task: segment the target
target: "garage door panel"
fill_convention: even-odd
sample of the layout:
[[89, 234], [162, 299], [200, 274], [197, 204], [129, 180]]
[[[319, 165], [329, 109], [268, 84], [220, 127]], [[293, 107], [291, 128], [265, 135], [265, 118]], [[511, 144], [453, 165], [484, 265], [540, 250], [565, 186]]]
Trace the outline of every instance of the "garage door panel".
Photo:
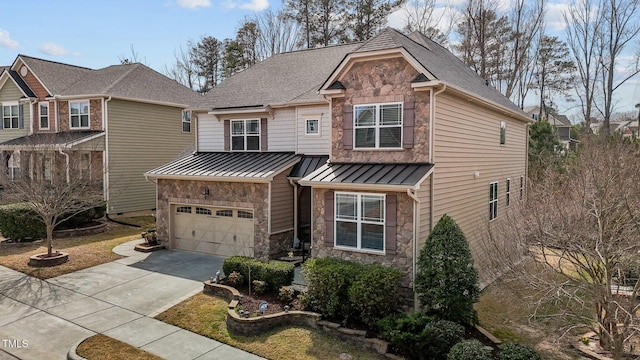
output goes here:
[[253, 256], [253, 238], [254, 226], [252, 218], [246, 218], [247, 213], [252, 214], [252, 212], [243, 210], [212, 208], [207, 208], [200, 206], [188, 206], [180, 205], [173, 209], [173, 218], [172, 229], [175, 248], [191, 251], [227, 256], [239, 255], [248, 256]]

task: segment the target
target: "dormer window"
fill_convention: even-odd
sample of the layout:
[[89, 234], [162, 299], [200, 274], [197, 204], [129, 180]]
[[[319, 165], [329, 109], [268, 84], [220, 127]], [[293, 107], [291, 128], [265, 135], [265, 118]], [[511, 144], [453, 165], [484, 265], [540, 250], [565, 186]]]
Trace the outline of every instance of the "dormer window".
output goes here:
[[87, 129], [90, 127], [89, 116], [89, 101], [78, 101], [76, 102], [69, 102], [70, 116], [70, 127], [73, 129]]
[[402, 103], [386, 103], [380, 104], [354, 105], [354, 148], [359, 149], [379, 149], [402, 148]]

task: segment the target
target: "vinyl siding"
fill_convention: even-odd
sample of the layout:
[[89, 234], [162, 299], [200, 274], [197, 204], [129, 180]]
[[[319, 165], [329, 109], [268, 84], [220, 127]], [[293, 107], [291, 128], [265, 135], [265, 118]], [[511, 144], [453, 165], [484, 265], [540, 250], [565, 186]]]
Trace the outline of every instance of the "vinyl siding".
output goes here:
[[295, 151], [295, 108], [287, 108], [283, 109], [276, 109], [273, 117], [267, 117], [268, 134], [268, 151], [280, 151], [291, 152]]
[[[27, 135], [30, 127], [31, 118], [30, 113], [30, 107], [28, 103], [18, 103], [19, 105], [23, 105], [24, 113], [24, 129], [4, 129], [0, 130], [0, 142], [11, 140], [23, 136]], [[8, 79], [0, 90], [0, 104], [7, 102], [12, 102], [14, 103], [20, 99], [23, 95], [19, 88], [15, 84], [12, 80]]]
[[156, 196], [154, 184], [145, 180], [143, 173], [154, 168], [169, 162], [174, 159], [195, 140], [194, 133], [182, 133], [181, 114], [181, 109], [172, 107], [140, 103], [122, 100], [113, 100], [107, 103], [108, 118], [107, 123], [107, 142], [109, 179], [109, 198], [108, 213], [117, 213], [156, 208]]
[[417, 246], [418, 252], [423, 247], [425, 242], [431, 231], [432, 226], [431, 225], [431, 177], [422, 183], [420, 188], [416, 194], [419, 200], [418, 210], [419, 214], [418, 223]]
[[294, 225], [294, 201], [293, 188], [286, 177], [286, 175], [291, 171], [288, 169], [283, 172], [274, 178], [271, 184], [271, 233], [293, 229]]
[[[203, 152], [219, 152], [224, 151], [224, 122], [215, 118], [215, 116], [203, 113], [199, 113], [197, 117], [198, 151]], [[192, 132], [196, 130], [193, 127]]]
[[[436, 101], [434, 152], [435, 171], [432, 177], [434, 184], [434, 226], [444, 214], [451, 216], [460, 226], [469, 240], [472, 251], [476, 255], [481, 253], [482, 247], [479, 240], [486, 228], [488, 219], [489, 183], [499, 181], [499, 205], [498, 220], [505, 212], [505, 184], [507, 178], [511, 177], [512, 203], [517, 200], [516, 191], [520, 175], [526, 175], [526, 149], [527, 137], [526, 124], [502, 114], [479, 106], [472, 102], [445, 93], [437, 96]], [[500, 146], [500, 121], [506, 121], [506, 145]], [[479, 176], [475, 176], [475, 171], [479, 172]]]
[[[331, 148], [331, 117], [329, 105], [320, 105], [316, 106], [310, 106], [298, 107], [297, 114], [297, 147], [296, 152], [301, 154], [314, 155], [329, 155]], [[319, 119], [320, 135], [306, 135], [306, 119], [313, 119], [315, 118]]]

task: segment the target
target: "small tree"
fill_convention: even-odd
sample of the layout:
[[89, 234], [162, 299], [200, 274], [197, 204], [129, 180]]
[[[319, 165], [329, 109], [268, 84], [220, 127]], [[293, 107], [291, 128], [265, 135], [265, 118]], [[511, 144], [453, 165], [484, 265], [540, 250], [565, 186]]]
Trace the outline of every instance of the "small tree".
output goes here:
[[557, 134], [552, 125], [546, 119], [542, 119], [532, 124], [529, 130], [529, 145], [528, 150], [529, 174], [532, 179], [538, 179], [549, 165], [554, 163], [559, 159], [559, 155], [558, 151], [561, 147], [561, 143]]
[[475, 324], [477, 320], [477, 315], [473, 307], [474, 303], [478, 301], [480, 293], [478, 272], [473, 266], [473, 260], [467, 240], [461, 229], [451, 217], [444, 215], [433, 229], [419, 255], [415, 286], [417, 294], [424, 312], [436, 315], [440, 318], [464, 324]]
[[[51, 257], [53, 253], [53, 231], [56, 226], [80, 213], [98, 206], [103, 200], [101, 194], [102, 186], [99, 180], [93, 182], [90, 172], [99, 165], [92, 165], [93, 154], [97, 153], [96, 158], [102, 158], [102, 154], [98, 152], [85, 150], [81, 152], [66, 149], [52, 133], [50, 137], [39, 135], [35, 141], [36, 135], [24, 141], [29, 144], [21, 146], [20, 151], [11, 152], [14, 163], [18, 157], [22, 166], [12, 174], [1, 176], [6, 196], [13, 201], [23, 203], [36, 214], [46, 227], [47, 256]], [[100, 169], [95, 169], [102, 171], [100, 160]]]

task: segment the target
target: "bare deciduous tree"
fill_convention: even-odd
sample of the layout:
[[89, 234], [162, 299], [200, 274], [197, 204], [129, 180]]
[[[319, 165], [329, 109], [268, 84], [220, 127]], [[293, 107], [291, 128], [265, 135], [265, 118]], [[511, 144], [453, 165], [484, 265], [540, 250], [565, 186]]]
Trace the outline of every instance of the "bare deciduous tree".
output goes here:
[[418, 31], [430, 38], [441, 45], [446, 46], [450, 35], [454, 27], [454, 7], [451, 3], [436, 9], [436, 0], [408, 0], [402, 7], [405, 18], [405, 24], [404, 31], [408, 33]]
[[257, 57], [260, 61], [277, 54], [296, 50], [302, 47], [303, 41], [303, 32], [296, 21], [286, 16], [281, 12], [274, 12], [269, 9], [256, 14], [252, 21], [256, 23], [259, 31], [259, 35], [256, 46]]
[[532, 290], [530, 299], [536, 310], [535, 316], [548, 316], [565, 322], [563, 335], [582, 328], [582, 333], [590, 330], [598, 334], [601, 345], [612, 353], [614, 359], [620, 359], [630, 339], [639, 334], [640, 322], [637, 313], [640, 308], [640, 263], [638, 256], [640, 245], [640, 194], [636, 178], [640, 170], [640, 151], [638, 144], [618, 139], [592, 136], [583, 139], [582, 147], [574, 159], [569, 160], [559, 171], [551, 166], [543, 177], [529, 188], [526, 205], [506, 212], [502, 222], [492, 222], [486, 253], [491, 254], [481, 261], [485, 267], [506, 271], [505, 277], [517, 277]]
[[[174, 56], [175, 60], [174, 64], [169, 68], [165, 63], [164, 69], [164, 73], [167, 77], [171, 78], [189, 88], [193, 90], [199, 89], [202, 85], [198, 81], [197, 70], [192, 59], [190, 51], [186, 51], [181, 47], [176, 51], [174, 51]], [[192, 48], [193, 44], [190, 42], [187, 44], [188, 48]]]

